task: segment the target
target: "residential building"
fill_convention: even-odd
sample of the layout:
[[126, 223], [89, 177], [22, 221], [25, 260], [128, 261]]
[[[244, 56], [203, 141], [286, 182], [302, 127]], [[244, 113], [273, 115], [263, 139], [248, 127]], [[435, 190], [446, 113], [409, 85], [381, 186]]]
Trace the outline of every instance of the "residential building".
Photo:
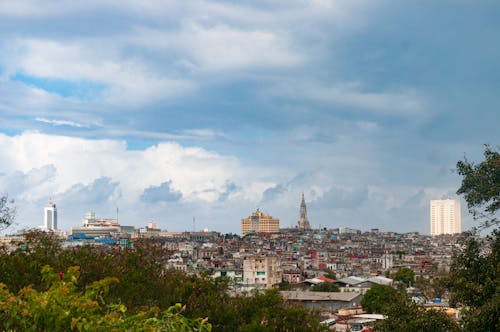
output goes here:
[[282, 271], [279, 257], [275, 256], [252, 255], [245, 258], [243, 262], [243, 281], [246, 286], [269, 289], [277, 287], [282, 280]]
[[241, 232], [242, 236], [252, 232], [259, 233], [276, 233], [280, 230], [278, 218], [273, 218], [271, 215], [265, 214], [258, 209], [252, 215], [245, 219], [241, 219]]
[[57, 210], [56, 206], [57, 205], [52, 202], [50, 202], [45, 206], [44, 211], [44, 229], [48, 231], [52, 231], [57, 230]]
[[430, 200], [430, 232], [431, 236], [439, 235], [444, 234], [452, 234], [461, 233], [461, 219], [460, 200], [447, 199], [445, 200]]

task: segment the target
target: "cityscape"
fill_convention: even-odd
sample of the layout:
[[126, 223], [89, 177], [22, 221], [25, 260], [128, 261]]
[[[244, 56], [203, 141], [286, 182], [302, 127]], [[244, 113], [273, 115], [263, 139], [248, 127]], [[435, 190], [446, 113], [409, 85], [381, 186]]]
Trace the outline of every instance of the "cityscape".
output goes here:
[[256, 0], [112, 0], [76, 2], [71, 0], [0, 0], [0, 323], [1, 331], [220, 331], [224, 332], [409, 331], [500, 331], [499, 298], [500, 200], [500, 42], [500, 2], [436, 0], [411, 2], [388, 0]]
[[[257, 210], [241, 220], [241, 234], [222, 234], [213, 230], [174, 232], [159, 229], [153, 220], [139, 228], [119, 224], [117, 219], [96, 217], [95, 212], [87, 212], [83, 218], [80, 226], [73, 226], [70, 233], [61, 232], [57, 226], [58, 211], [55, 202], [49, 202], [44, 208], [44, 224], [38, 229], [57, 235], [65, 247], [86, 246], [132, 248], [135, 240], [148, 239], [161, 244], [167, 254], [165, 267], [183, 273], [200, 275], [209, 271], [212, 278], [227, 278], [233, 281], [233, 291], [244, 292], [259, 289], [271, 289], [287, 287], [281, 291], [282, 296], [291, 303], [296, 303], [313, 310], [321, 310], [324, 320], [338, 321], [340, 314], [353, 310], [356, 314], [345, 325], [353, 327], [364, 316], [359, 308], [362, 297], [374, 285], [396, 286], [396, 282], [391, 278], [402, 268], [410, 269], [414, 274], [413, 281], [448, 273], [452, 262], [452, 257], [460, 247], [459, 240], [463, 237], [460, 226], [460, 202], [456, 200], [430, 200], [429, 205], [429, 223], [432, 234], [382, 232], [378, 229], [360, 230], [342, 226], [334, 229], [311, 229], [304, 193], [297, 207], [297, 224], [291, 228], [280, 228], [280, 219]], [[447, 295], [437, 301], [429, 292], [410, 284], [406, 291], [430, 308], [437, 308], [458, 319], [459, 311], [449, 306]], [[322, 283], [332, 283], [338, 287], [338, 293], [313, 293], [310, 288]], [[3, 237], [1, 242], [15, 248], [23, 239], [23, 232], [16, 235]], [[325, 277], [332, 272], [336, 279]]]

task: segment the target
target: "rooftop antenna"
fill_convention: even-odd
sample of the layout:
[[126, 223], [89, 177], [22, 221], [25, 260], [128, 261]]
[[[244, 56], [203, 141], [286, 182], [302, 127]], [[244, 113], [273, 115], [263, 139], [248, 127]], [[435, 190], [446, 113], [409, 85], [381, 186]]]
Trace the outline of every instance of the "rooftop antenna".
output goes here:
[[116, 222], [118, 225], [118, 220], [119, 210], [118, 205], [116, 205]]
[[193, 227], [192, 231], [195, 232], [195, 218], [193, 215]]

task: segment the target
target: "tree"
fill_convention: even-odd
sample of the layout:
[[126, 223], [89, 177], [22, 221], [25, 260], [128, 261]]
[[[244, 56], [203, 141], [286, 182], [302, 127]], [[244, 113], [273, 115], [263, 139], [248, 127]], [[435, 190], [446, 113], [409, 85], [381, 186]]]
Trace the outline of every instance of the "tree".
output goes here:
[[497, 212], [500, 207], [500, 153], [492, 149], [489, 145], [485, 145], [485, 149], [484, 154], [485, 160], [478, 164], [471, 163], [465, 157], [463, 161], [458, 161], [456, 166], [458, 174], [463, 176], [461, 187], [457, 190], [457, 194], [464, 195], [469, 210], [475, 219], [482, 219], [479, 230], [495, 225], [499, 223]]
[[313, 286], [311, 289], [311, 291], [322, 292], [339, 292], [340, 290], [338, 286], [338, 285], [335, 284], [330, 282], [323, 282]]
[[404, 297], [400, 297], [386, 306], [385, 311], [387, 318], [375, 324], [376, 331], [386, 332], [399, 331], [422, 331], [445, 332], [459, 331], [459, 327], [451, 318], [447, 317], [445, 313], [432, 309], [428, 310], [420, 305], [415, 304]]
[[181, 304], [177, 304], [162, 312], [156, 307], [150, 307], [135, 313], [129, 313], [125, 305], [104, 302], [103, 298], [113, 284], [119, 283], [118, 279], [110, 277], [97, 281], [86, 287], [84, 291], [80, 291], [76, 286], [79, 276], [79, 267], [71, 267], [64, 273], [55, 273], [51, 267], [45, 266], [42, 270], [44, 290], [38, 291], [29, 286], [24, 288], [16, 294], [10, 292], [4, 284], [0, 284], [0, 326], [2, 330], [9, 331], [127, 331], [181, 331], [185, 332], [194, 331], [211, 331], [211, 326], [205, 318], [190, 319], [181, 314], [183, 308]]
[[14, 206], [13, 205], [14, 201], [13, 200], [9, 200], [8, 195], [4, 195], [0, 197], [0, 230], [2, 230], [8, 227], [14, 222], [16, 210]]
[[450, 269], [450, 278], [449, 289], [451, 294], [450, 305], [465, 307], [464, 312], [463, 319], [466, 330], [474, 331], [478, 330], [487, 331], [499, 331], [500, 325], [500, 230], [496, 229], [485, 241], [472, 236], [467, 237], [464, 241], [464, 248], [453, 257], [452, 265]]
[[338, 279], [337, 278], [336, 275], [334, 271], [330, 269], [326, 269], [324, 270], [325, 274], [324, 277], [334, 280]]
[[364, 311], [371, 313], [376, 313], [383, 314], [387, 311], [387, 307], [391, 304], [400, 300], [404, 295], [398, 292], [397, 290], [390, 286], [384, 285], [374, 285], [365, 293], [360, 303]]
[[403, 282], [406, 286], [409, 286], [410, 282], [413, 282], [415, 274], [413, 270], [405, 267], [398, 270], [395, 275], [394, 278], [395, 281], [399, 281]]

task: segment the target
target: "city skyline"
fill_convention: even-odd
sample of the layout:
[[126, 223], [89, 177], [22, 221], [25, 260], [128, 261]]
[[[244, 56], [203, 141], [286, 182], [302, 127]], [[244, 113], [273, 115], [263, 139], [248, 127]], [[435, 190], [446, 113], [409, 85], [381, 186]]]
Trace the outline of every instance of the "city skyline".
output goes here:
[[[190, 229], [194, 216], [199, 227], [239, 234], [241, 218], [258, 209], [279, 218], [283, 227], [296, 225], [301, 192], [305, 194], [311, 228], [347, 226], [359, 229], [379, 228], [388, 231], [429, 233], [429, 200], [456, 197], [461, 177], [452, 172], [458, 159], [480, 160], [484, 144], [498, 145], [500, 46], [495, 40], [500, 31], [497, 15], [500, 4], [486, 0], [472, 3], [447, 0], [412, 4], [391, 0], [367, 1], [223, 1], [119, 2], [112, 0], [97, 2], [49, 1], [42, 9], [35, 0], [0, 1], [0, 149], [3, 159], [0, 169], [0, 192], [16, 200], [16, 224], [7, 231], [38, 226], [42, 223], [40, 209], [51, 199], [57, 203], [59, 229], [69, 229], [87, 210], [111, 218], [119, 207], [120, 223], [138, 226], [154, 219], [160, 228], [175, 231]], [[462, 203], [462, 230], [476, 225]]]

